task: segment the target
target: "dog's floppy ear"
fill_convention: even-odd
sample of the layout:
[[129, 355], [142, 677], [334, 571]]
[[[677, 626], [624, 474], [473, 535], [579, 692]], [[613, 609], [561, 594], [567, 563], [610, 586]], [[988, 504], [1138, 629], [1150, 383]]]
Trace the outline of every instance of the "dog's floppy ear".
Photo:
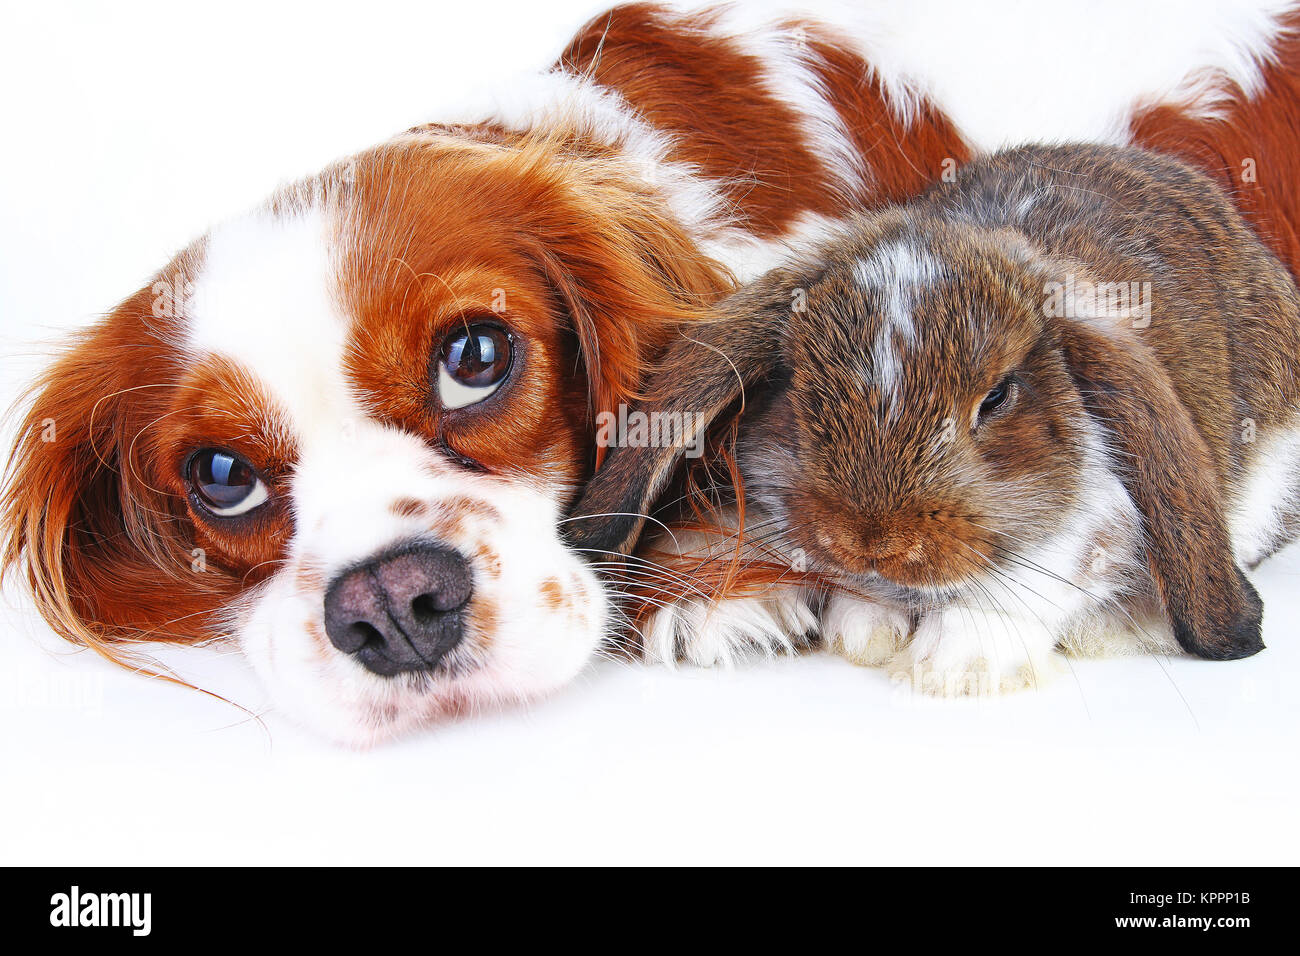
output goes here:
[[1062, 330], [1062, 343], [1067, 362], [1089, 413], [1106, 426], [1116, 458], [1115, 466], [1141, 516], [1150, 569], [1180, 645], [1187, 652], [1207, 659], [1228, 660], [1251, 656], [1264, 648], [1260, 634], [1262, 602], [1235, 562], [1222, 504], [1222, 494], [1213, 456], [1156, 359], [1137, 341], [1117, 341], [1098, 331], [1067, 323]]
[[[189, 574], [190, 554], [174, 532], [181, 515], [177, 501], [154, 487], [147, 461], [145, 430], [165, 412], [164, 391], [149, 377], [167, 366], [168, 356], [160, 339], [149, 331], [158, 321], [150, 312], [154, 295], [147, 286], [94, 326], [74, 336], [61, 356], [34, 385], [32, 402], [11, 452], [0, 504], [0, 573], [23, 573], [39, 611], [56, 634], [122, 663], [127, 655], [120, 649], [123, 641], [188, 639], [203, 635], [196, 615], [186, 613], [199, 605], [220, 576]], [[178, 636], [162, 625], [177, 618], [194, 627]]]
[[567, 521], [565, 536], [573, 547], [627, 555], [635, 546], [655, 500], [691, 448], [702, 448], [705, 433], [722, 412], [732, 409], [742, 412], [746, 391], [768, 375], [780, 358], [780, 335], [790, 315], [792, 289], [800, 286], [796, 274], [778, 269], [723, 301], [709, 320], [679, 328], [678, 335], [647, 375], [646, 398], [631, 409], [629, 414], [682, 424], [675, 442], [654, 447], [648, 442], [613, 444]]
[[701, 253], [694, 239], [671, 217], [649, 185], [608, 171], [605, 165], [569, 159], [559, 189], [523, 212], [529, 227], [523, 240], [561, 301], [577, 340], [580, 358], [588, 380], [591, 413], [595, 414], [635, 400], [642, 372], [668, 341], [677, 324], [694, 322], [708, 315], [710, 307], [733, 287], [724, 267]]

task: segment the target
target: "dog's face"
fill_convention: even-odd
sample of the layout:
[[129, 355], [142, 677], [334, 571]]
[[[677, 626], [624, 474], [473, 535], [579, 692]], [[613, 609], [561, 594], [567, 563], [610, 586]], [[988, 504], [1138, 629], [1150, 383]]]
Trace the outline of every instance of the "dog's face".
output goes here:
[[[708, 263], [693, 264], [689, 245], [601, 161], [560, 159], [545, 150], [435, 136], [407, 136], [285, 192], [261, 211], [213, 230], [79, 341], [43, 380], [15, 458], [6, 506], [11, 562], [23, 554], [40, 608], [60, 632], [111, 652], [115, 640], [236, 637], [283, 709], [339, 740], [363, 744], [440, 714], [543, 693], [575, 676], [606, 633], [606, 601], [590, 570], [559, 539], [560, 516], [594, 465], [592, 412], [625, 399], [650, 348], [722, 283]], [[658, 258], [675, 247], [681, 266], [659, 267]]]

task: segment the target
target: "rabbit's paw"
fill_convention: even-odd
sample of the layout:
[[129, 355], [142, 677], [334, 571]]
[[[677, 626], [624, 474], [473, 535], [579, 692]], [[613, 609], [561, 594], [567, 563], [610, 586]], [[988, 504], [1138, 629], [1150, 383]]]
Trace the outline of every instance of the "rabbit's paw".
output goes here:
[[921, 618], [911, 642], [888, 663], [890, 679], [899, 684], [910, 684], [912, 689], [936, 696], [987, 696], [1042, 686], [1061, 670], [1061, 657], [1053, 652], [1056, 636], [1038, 620], [978, 608], [955, 606], [935, 611]]
[[822, 617], [821, 632], [828, 649], [861, 666], [876, 667], [885, 665], [906, 643], [910, 627], [907, 616], [898, 610], [843, 594], [836, 594], [828, 599]]

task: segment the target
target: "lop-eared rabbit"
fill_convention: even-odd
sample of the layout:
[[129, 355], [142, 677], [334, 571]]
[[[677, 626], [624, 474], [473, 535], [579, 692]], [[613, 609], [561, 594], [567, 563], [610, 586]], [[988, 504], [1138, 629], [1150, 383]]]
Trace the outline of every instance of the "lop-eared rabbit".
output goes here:
[[[1293, 538], [1298, 520], [1300, 305], [1293, 281], [1210, 180], [1178, 162], [1138, 150], [1087, 145], [1011, 149], [971, 163], [912, 202], [860, 216], [835, 238], [724, 300], [714, 321], [680, 338], [655, 372], [643, 411], [691, 413], [720, 435], [738, 423], [734, 460], [745, 507], [742, 528], [734, 506], [715, 516], [718, 532], [659, 533], [643, 546], [661, 553], [632, 566], [662, 581], [640, 630], [649, 655], [713, 663], [746, 648], [790, 646], [810, 634], [862, 664], [885, 665], [932, 693], [988, 693], [1036, 684], [1055, 669], [1056, 649], [1172, 648], [1219, 661], [1260, 652], [1261, 601], [1243, 573]], [[614, 447], [575, 510], [571, 536], [591, 553], [632, 551], [656, 502], [682, 473], [683, 444], [672, 447]], [[747, 581], [747, 568], [785, 563], [791, 572]], [[727, 585], [682, 587], [683, 575]], [[708, 573], [729, 561], [735, 574]]]

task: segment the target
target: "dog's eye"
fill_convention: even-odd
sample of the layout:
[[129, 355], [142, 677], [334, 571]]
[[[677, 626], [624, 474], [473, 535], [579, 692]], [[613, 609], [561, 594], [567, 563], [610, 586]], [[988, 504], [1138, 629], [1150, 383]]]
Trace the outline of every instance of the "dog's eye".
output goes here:
[[488, 323], [457, 327], [444, 341], [440, 353], [438, 376], [438, 393], [443, 406], [449, 410], [471, 405], [484, 400], [496, 391], [509, 374], [512, 365], [513, 347], [510, 335], [500, 327]]
[[242, 459], [230, 453], [214, 449], [204, 449], [192, 457], [189, 467], [189, 479], [196, 496], [209, 511], [221, 517], [231, 517], [247, 513], [265, 502], [269, 496], [267, 486], [257, 476], [252, 466]]
[[986, 394], [979, 407], [976, 418], [977, 424], [985, 420], [1009, 402], [1013, 396], [1015, 385], [1014, 377], [1009, 375], [1000, 382]]

